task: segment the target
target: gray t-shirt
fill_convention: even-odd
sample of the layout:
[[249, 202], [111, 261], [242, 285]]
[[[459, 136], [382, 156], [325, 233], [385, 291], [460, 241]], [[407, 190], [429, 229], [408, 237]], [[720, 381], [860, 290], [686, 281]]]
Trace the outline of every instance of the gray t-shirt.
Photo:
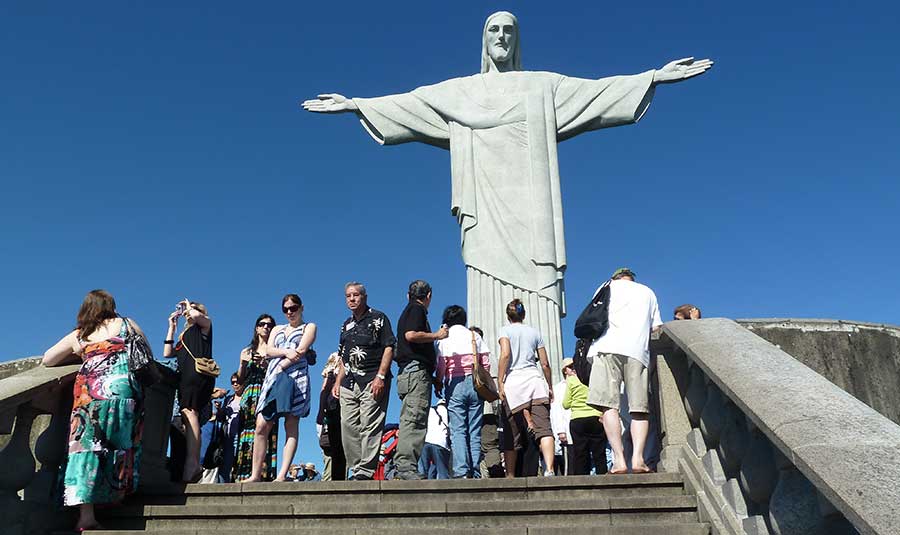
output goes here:
[[519, 369], [530, 368], [528, 367], [538, 368], [538, 349], [545, 347], [542, 336], [539, 331], [529, 326], [519, 323], [513, 323], [502, 327], [500, 333], [500, 338], [508, 338], [510, 342], [511, 355], [509, 367], [507, 373]]

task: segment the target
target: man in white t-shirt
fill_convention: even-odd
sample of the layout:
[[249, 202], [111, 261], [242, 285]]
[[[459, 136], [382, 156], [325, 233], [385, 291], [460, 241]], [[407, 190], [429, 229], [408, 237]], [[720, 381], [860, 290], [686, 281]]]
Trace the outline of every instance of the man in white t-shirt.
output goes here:
[[630, 429], [633, 445], [631, 469], [635, 473], [646, 473], [651, 471], [644, 461], [643, 452], [649, 429], [649, 342], [651, 331], [662, 325], [656, 296], [650, 288], [634, 281], [635, 275], [629, 268], [619, 268], [613, 275], [610, 283], [609, 324], [607, 332], [591, 344], [588, 354], [592, 361], [590, 389], [587, 403], [603, 412], [603, 425], [615, 458], [610, 474], [627, 473], [628, 469], [624, 456], [619, 413], [620, 403], [620, 388], [623, 381], [629, 403], [631, 419]]

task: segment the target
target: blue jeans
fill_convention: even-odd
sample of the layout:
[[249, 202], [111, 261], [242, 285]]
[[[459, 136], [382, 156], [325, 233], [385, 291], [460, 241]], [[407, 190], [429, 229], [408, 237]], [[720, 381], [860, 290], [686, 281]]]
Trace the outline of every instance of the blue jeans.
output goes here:
[[445, 399], [447, 399], [452, 456], [453, 478], [472, 477], [474, 472], [478, 470], [481, 460], [481, 433], [483, 410], [483, 402], [475, 390], [472, 375], [453, 378], [446, 387]]
[[450, 450], [434, 444], [425, 443], [419, 460], [419, 473], [428, 479], [449, 479]]

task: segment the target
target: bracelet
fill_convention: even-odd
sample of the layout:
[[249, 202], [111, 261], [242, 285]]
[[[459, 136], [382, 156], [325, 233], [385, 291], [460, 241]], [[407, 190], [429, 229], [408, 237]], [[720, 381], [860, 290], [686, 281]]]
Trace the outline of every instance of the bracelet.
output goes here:
[[164, 340], [164, 345], [169, 344], [174, 344], [174, 339], [166, 339], [168, 340]]
[[382, 380], [382, 381], [386, 380], [386, 376], [383, 374], [378, 373], [377, 375], [376, 373], [376, 377]]

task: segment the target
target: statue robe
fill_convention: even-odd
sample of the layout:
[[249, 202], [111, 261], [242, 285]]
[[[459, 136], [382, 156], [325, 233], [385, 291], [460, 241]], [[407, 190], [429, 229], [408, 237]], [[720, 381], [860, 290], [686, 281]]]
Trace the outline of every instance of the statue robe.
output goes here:
[[482, 327], [496, 362], [498, 343], [495, 335], [506, 320], [505, 305], [515, 297], [522, 299], [527, 309], [526, 321], [542, 331], [555, 377], [563, 354], [559, 319], [566, 314], [563, 278], [566, 265], [563, 219], [557, 157], [557, 142], [590, 130], [635, 123], [643, 114], [653, 96], [653, 70], [633, 76], [617, 76], [595, 80], [573, 78], [547, 72], [518, 71], [502, 73], [491, 72], [453, 79], [402, 94], [373, 98], [355, 98], [363, 125], [377, 142], [387, 145], [418, 141], [450, 150], [452, 185], [451, 211], [461, 227], [462, 255], [468, 274], [468, 313], [470, 324]]

